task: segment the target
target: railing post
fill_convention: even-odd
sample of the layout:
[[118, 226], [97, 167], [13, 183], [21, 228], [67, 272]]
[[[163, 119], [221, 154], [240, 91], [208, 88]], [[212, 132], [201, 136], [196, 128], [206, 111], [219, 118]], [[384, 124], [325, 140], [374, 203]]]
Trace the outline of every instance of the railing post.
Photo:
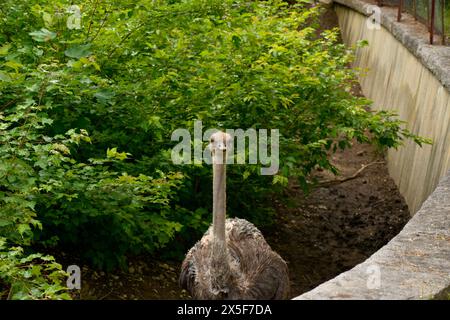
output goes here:
[[442, 33], [442, 45], [445, 45], [446, 40], [445, 37], [446, 37], [445, 32], [445, 0], [440, 0], [441, 5], [440, 6], [441, 11]]
[[414, 17], [417, 22], [417, 9], [416, 0], [413, 0], [414, 13]]
[[400, 22], [402, 13], [403, 1], [404, 0], [399, 0], [399, 4], [398, 11], [397, 21]]
[[430, 26], [430, 44], [433, 44], [434, 28], [435, 10], [435, 0], [431, 0], [431, 9]]

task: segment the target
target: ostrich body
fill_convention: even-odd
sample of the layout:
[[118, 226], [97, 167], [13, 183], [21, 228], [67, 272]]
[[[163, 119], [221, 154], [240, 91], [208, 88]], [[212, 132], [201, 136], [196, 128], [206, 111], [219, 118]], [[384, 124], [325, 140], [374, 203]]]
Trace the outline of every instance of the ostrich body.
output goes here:
[[182, 264], [180, 279], [180, 286], [187, 290], [196, 299], [287, 299], [289, 294], [289, 286], [288, 269], [284, 260], [270, 248], [260, 231], [251, 223], [243, 219], [235, 218], [226, 220], [226, 151], [231, 142], [231, 136], [222, 132], [216, 132], [211, 137], [210, 149], [212, 153], [213, 167], [213, 223], [201, 239], [191, 248]]

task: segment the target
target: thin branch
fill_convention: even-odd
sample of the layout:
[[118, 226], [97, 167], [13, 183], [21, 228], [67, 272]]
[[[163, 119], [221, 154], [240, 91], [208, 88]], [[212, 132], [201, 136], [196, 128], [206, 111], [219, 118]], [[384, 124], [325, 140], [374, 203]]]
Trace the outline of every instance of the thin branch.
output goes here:
[[95, 4], [94, 2], [94, 7], [91, 13], [90, 18], [90, 22], [88, 27], [88, 31], [87, 32], [86, 37], [85, 39], [87, 40], [91, 31], [91, 28], [93, 24], [93, 15], [96, 13], [99, 0], [96, 0]]
[[11, 300], [12, 290], [13, 286], [11, 285], [8, 295], [6, 299], [7, 300]]
[[[367, 168], [373, 165], [378, 164], [382, 164], [386, 162], [384, 161], [375, 161], [368, 164], [364, 165], [353, 174], [351, 176], [335, 179], [319, 181], [319, 182], [314, 185], [317, 186], [322, 187], [326, 186], [329, 186], [335, 184], [339, 184], [356, 178]], [[299, 186], [294, 184], [293, 188], [296, 189], [301, 187]]]
[[14, 99], [0, 106], [0, 110], [6, 109], [8, 107], [18, 101], [18, 99]]
[[114, 290], [115, 289], [111, 289], [108, 293], [97, 299], [99, 300], [103, 300], [111, 294]]
[[135, 28], [131, 30], [123, 37], [119, 43], [108, 55], [107, 59], [109, 60], [113, 54], [125, 41], [126, 40], [136, 31], [145, 25], [145, 23], [142, 23]]
[[95, 42], [94, 41], [97, 37], [104, 26], [109, 17], [110, 12], [106, 10], [105, 15], [104, 19], [103, 19], [101, 24], [93, 38], [92, 37], [91, 42]]
[[385, 161], [375, 161], [365, 165], [364, 165], [353, 174], [350, 176], [342, 178], [329, 180], [320, 181], [316, 184], [319, 186], [325, 186], [335, 184], [339, 184], [356, 178], [367, 168], [373, 165], [385, 163]]

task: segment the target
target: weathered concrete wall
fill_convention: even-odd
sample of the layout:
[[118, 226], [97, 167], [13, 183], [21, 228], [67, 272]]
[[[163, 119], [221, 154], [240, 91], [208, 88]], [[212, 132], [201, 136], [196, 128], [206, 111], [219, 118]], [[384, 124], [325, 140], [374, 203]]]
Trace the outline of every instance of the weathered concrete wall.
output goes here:
[[301, 300], [310, 299], [420, 299], [447, 298], [450, 282], [450, 170], [436, 189], [401, 232], [386, 245], [361, 264], [306, 293], [296, 298]]
[[390, 173], [407, 203], [412, 215], [418, 210], [423, 202], [435, 188], [439, 180], [450, 167], [450, 47], [428, 45], [428, 36], [426, 28], [406, 15], [401, 23], [396, 22], [396, 8], [382, 8], [382, 29], [369, 29], [366, 24], [367, 3], [357, 0], [336, 0], [335, 5], [344, 42], [348, 45], [354, 45], [358, 40], [367, 39], [370, 46], [358, 50], [354, 66], [365, 70], [365, 75], [360, 78], [363, 93], [374, 102], [373, 108], [391, 110], [397, 112], [402, 120], [407, 121], [409, 129], [419, 135], [433, 139], [434, 145], [421, 148], [409, 140], [397, 150], [388, 151], [388, 165]]

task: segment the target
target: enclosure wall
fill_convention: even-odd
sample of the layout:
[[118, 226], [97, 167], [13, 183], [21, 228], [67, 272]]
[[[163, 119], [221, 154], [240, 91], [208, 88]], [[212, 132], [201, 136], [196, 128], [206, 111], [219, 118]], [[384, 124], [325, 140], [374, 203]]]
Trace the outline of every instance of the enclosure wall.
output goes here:
[[363, 93], [374, 102], [372, 107], [376, 110], [383, 109], [396, 111], [402, 120], [407, 121], [409, 129], [419, 135], [433, 139], [434, 145], [421, 147], [410, 141], [406, 142], [404, 146], [388, 152], [388, 166], [390, 174], [397, 184], [409, 207], [412, 215], [417, 212], [423, 202], [435, 188], [439, 181], [450, 167], [450, 97], [449, 92], [428, 68], [385, 28], [375, 29], [367, 27], [367, 17], [345, 6], [335, 4], [343, 39], [347, 45], [353, 45], [359, 40], [366, 39], [369, 43], [368, 47], [358, 49], [354, 66], [363, 69], [365, 74], [361, 77], [360, 81]]

